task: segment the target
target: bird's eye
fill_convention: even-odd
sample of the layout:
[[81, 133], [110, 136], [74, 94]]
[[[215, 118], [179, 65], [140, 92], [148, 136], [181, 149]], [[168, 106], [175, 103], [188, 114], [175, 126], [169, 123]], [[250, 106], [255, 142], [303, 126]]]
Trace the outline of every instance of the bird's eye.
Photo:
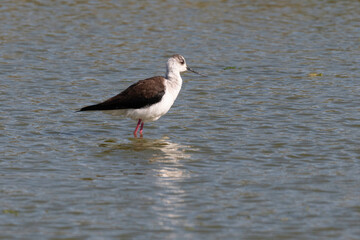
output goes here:
[[182, 65], [184, 64], [184, 59], [181, 59], [179, 60]]

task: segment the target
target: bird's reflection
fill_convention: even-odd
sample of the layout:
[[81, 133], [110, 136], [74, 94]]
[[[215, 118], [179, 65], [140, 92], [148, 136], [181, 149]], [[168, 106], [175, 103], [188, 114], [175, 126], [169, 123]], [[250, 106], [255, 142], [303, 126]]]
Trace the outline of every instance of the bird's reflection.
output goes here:
[[112, 152], [118, 150], [127, 150], [146, 153], [145, 155], [147, 159], [151, 162], [176, 162], [182, 159], [190, 159], [191, 155], [187, 151], [192, 147], [175, 143], [171, 142], [169, 138], [165, 136], [160, 139], [136, 138], [129, 138], [129, 142], [119, 144], [115, 143], [115, 141], [110, 139], [105, 141], [104, 143], [100, 144], [101, 147], [105, 147], [104, 153], [108, 152]]
[[139, 154], [151, 165], [145, 170], [144, 174], [155, 176], [153, 181], [149, 185], [155, 185], [157, 190], [153, 192], [157, 200], [155, 205], [153, 207], [157, 213], [156, 220], [158, 223], [164, 226], [170, 226], [182, 224], [189, 225], [192, 223], [187, 223], [186, 217], [182, 215], [182, 209], [186, 207], [186, 201], [183, 199], [186, 197], [187, 193], [184, 187], [184, 183], [191, 179], [192, 172], [189, 170], [189, 166], [186, 164], [192, 157], [190, 153], [194, 151], [193, 147], [172, 142], [168, 137], [163, 137], [160, 139], [134, 138], [130, 138], [128, 142], [120, 144], [109, 141], [105, 141], [104, 147], [105, 147], [111, 151], [117, 152], [119, 149], [128, 152], [130, 155]]
[[157, 184], [163, 187], [171, 189], [176, 192], [181, 190], [176, 183], [190, 177], [190, 172], [184, 165], [184, 160], [191, 159], [190, 149], [194, 150], [189, 146], [171, 142], [169, 137], [163, 137], [160, 139], [136, 138], [128, 138], [129, 142], [118, 144], [115, 140], [107, 139], [99, 146], [107, 148], [103, 153], [117, 152], [119, 150], [128, 151], [132, 155], [137, 152], [150, 163], [154, 165], [149, 173], [157, 177]]

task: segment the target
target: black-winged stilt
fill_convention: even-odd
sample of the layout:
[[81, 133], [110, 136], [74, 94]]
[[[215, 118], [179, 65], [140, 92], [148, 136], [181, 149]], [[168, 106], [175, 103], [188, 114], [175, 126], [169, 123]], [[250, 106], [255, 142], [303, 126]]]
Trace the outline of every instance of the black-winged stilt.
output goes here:
[[81, 108], [79, 111], [106, 111], [114, 115], [122, 115], [138, 121], [137, 125], [133, 133], [135, 138], [140, 127], [140, 137], [143, 133], [144, 122], [156, 121], [162, 116], [167, 113], [173, 104], [179, 93], [182, 85], [182, 80], [180, 73], [188, 70], [189, 71], [202, 75], [188, 67], [183, 56], [177, 54], [168, 59], [166, 69], [166, 73], [165, 77], [159, 76], [152, 77], [144, 80], [141, 80], [129, 87], [117, 95], [101, 103]]

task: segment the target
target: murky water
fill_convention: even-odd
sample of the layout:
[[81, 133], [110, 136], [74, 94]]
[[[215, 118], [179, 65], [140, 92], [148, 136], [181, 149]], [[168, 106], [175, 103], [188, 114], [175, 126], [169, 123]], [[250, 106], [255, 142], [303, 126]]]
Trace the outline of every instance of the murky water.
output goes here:
[[[360, 44], [360, 2], [323, 0], [287, 1], [87, 1], [8, 0], [0, 2], [0, 239], [358, 239], [360, 235]], [[144, 78], [164, 74], [166, 59], [174, 53], [183, 54], [191, 67], [209, 76], [203, 77], [189, 73], [183, 73], [184, 86], [171, 111], [156, 122], [145, 125], [144, 138], [134, 139], [131, 134], [137, 122], [100, 113], [75, 113], [81, 107], [111, 97], [132, 83]]]

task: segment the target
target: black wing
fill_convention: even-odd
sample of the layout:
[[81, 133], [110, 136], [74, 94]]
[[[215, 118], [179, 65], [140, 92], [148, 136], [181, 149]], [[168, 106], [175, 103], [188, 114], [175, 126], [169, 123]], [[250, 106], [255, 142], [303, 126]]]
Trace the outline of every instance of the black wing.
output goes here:
[[142, 80], [132, 85], [125, 90], [119, 94], [101, 103], [85, 107], [80, 109], [80, 111], [88, 111], [105, 110], [128, 109], [136, 109], [143, 108], [156, 103], [160, 101], [165, 93], [165, 78], [158, 76]]

